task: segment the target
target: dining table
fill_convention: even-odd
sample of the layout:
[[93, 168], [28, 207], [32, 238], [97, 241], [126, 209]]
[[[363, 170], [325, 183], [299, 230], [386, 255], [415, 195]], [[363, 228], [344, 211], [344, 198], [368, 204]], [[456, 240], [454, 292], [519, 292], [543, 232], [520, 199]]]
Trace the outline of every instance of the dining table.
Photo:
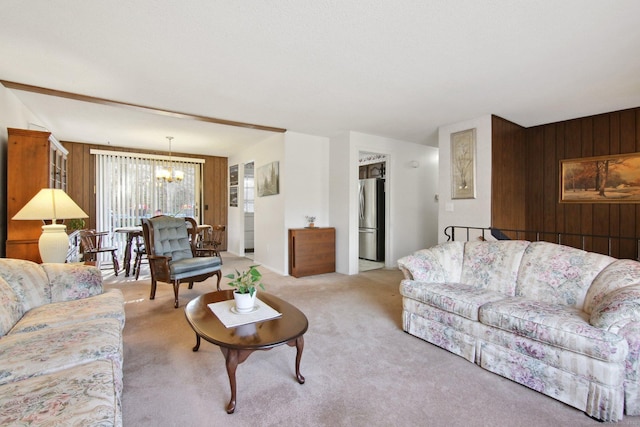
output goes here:
[[129, 227], [118, 227], [114, 229], [114, 233], [122, 233], [126, 234], [126, 244], [124, 252], [124, 259], [123, 263], [125, 271], [125, 277], [129, 277], [131, 270], [131, 257], [133, 242], [133, 240], [142, 237], [142, 226], [131, 226]]

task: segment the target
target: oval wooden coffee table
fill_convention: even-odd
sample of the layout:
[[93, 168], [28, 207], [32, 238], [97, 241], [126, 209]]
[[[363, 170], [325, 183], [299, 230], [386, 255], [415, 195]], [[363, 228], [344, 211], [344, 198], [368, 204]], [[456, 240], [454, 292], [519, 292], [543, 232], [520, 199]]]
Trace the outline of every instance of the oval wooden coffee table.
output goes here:
[[305, 379], [300, 372], [300, 363], [304, 345], [303, 334], [307, 331], [308, 321], [305, 315], [299, 309], [277, 297], [264, 292], [258, 293], [258, 298], [281, 314], [278, 318], [236, 327], [227, 328], [209, 308], [208, 304], [233, 299], [233, 289], [204, 294], [190, 301], [185, 308], [186, 318], [196, 334], [196, 344], [192, 351], [198, 351], [202, 338], [218, 346], [225, 357], [227, 371], [230, 383], [231, 397], [226, 409], [229, 414], [234, 412], [236, 405], [236, 381], [235, 374], [237, 366], [245, 361], [250, 354], [257, 350], [267, 350], [283, 344], [297, 347], [297, 352], [295, 366], [296, 378], [300, 384], [304, 384]]

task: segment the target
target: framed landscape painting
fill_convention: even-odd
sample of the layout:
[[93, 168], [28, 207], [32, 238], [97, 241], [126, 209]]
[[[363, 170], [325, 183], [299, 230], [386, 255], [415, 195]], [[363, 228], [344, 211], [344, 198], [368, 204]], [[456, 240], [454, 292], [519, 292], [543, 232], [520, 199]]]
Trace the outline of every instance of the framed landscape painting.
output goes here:
[[257, 194], [260, 197], [280, 194], [279, 193], [279, 162], [275, 161], [258, 168], [256, 176]]
[[560, 202], [565, 203], [640, 203], [640, 153], [632, 153], [628, 154], [569, 159], [560, 161]]

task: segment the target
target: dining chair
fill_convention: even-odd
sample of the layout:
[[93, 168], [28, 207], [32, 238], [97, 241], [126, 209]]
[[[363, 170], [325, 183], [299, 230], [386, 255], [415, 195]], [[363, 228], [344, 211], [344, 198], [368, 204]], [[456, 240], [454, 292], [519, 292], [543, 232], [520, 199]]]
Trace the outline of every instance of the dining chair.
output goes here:
[[220, 258], [222, 265], [223, 263], [220, 252], [220, 250], [225, 235], [226, 227], [225, 225], [215, 225], [210, 228], [210, 233], [202, 233], [199, 237], [196, 249], [197, 256], [215, 256]]
[[99, 254], [106, 253], [110, 253], [111, 255], [114, 272], [116, 277], [118, 274], [119, 264], [116, 252], [117, 252], [117, 247], [113, 246], [105, 246], [105, 239], [109, 234], [108, 232], [84, 229], [80, 230], [81, 248], [84, 257], [84, 261], [94, 262], [99, 263]]

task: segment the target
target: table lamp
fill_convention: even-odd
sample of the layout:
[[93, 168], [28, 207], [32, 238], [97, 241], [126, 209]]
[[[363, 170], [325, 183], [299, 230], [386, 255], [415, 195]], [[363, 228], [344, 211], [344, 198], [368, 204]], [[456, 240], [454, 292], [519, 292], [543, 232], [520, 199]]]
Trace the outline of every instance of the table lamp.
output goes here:
[[43, 263], [64, 263], [68, 252], [69, 244], [69, 238], [66, 232], [66, 225], [56, 223], [57, 220], [64, 219], [87, 218], [88, 216], [63, 190], [47, 188], [41, 190], [19, 211], [13, 216], [12, 220], [51, 220], [51, 224], [46, 224], [42, 226], [42, 233], [39, 239], [39, 252]]

